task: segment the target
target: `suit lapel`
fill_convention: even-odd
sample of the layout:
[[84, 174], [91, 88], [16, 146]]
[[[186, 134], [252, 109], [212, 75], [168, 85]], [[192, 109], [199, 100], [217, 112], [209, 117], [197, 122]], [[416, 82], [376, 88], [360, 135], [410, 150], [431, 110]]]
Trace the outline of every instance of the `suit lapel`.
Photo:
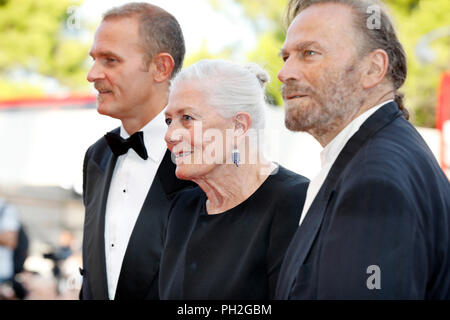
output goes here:
[[286, 258], [282, 266], [280, 273], [280, 279], [277, 288], [277, 299], [287, 299], [295, 282], [299, 268], [303, 265], [306, 258], [317, 236], [322, 224], [328, 204], [331, 202], [338, 179], [348, 164], [370, 137], [401, 115], [396, 104], [392, 102], [382, 107], [373, 114], [348, 141], [334, 163], [329, 172], [327, 177], [311, 205], [302, 223], [295, 234], [286, 253]]
[[[99, 205], [93, 209], [92, 216], [96, 221], [85, 233], [91, 240], [86, 242], [91, 244], [91, 248], [87, 250], [88, 254], [88, 276], [93, 296], [99, 299], [108, 299], [108, 292], [106, 272], [105, 249], [104, 235], [105, 225], [105, 216], [106, 206], [109, 190], [111, 180], [117, 159], [108, 149], [98, 165], [92, 158], [88, 166], [91, 166], [91, 180], [93, 184], [92, 188], [101, 190], [99, 201], [93, 201], [93, 205]], [[99, 177], [95, 179], [92, 175], [93, 165]]]
[[179, 191], [187, 187], [194, 187], [198, 185], [190, 181], [182, 180], [178, 179], [175, 174], [176, 166], [172, 160], [172, 153], [168, 149], [165, 154], [164, 158], [158, 170], [157, 174], [160, 180], [163, 189], [168, 198], [171, 199]]
[[327, 206], [332, 197], [328, 183], [324, 183], [318, 193], [311, 205], [302, 223], [297, 230], [287, 250], [280, 272], [280, 278], [277, 287], [276, 299], [288, 299], [291, 288], [295, 281], [299, 267], [302, 265], [311, 248], [321, 226], [326, 209]]
[[167, 222], [170, 201], [174, 194], [185, 187], [193, 183], [177, 179], [175, 175], [175, 166], [171, 159], [171, 152], [167, 150], [156, 174], [140, 212], [127, 247], [122, 266], [116, 293], [115, 299], [131, 299], [158, 298], [157, 285], [157, 278], [159, 270], [159, 264]]

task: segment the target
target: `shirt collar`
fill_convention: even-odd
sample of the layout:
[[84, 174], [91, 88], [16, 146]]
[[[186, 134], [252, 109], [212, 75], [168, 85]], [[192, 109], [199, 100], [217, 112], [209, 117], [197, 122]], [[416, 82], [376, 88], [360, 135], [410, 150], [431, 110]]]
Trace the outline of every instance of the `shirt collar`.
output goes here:
[[322, 150], [320, 155], [322, 168], [328, 165], [333, 164], [335, 160], [342, 150], [348, 141], [359, 129], [364, 122], [374, 113], [380, 108], [386, 104], [394, 101], [391, 99], [375, 106], [366, 111], [353, 120], [342, 130], [339, 133], [326, 147]]
[[[144, 142], [149, 158], [154, 161], [157, 162], [161, 160], [166, 150], [166, 146], [164, 138], [167, 128], [165, 121], [165, 107], [161, 112], [139, 130], [143, 132]], [[130, 136], [123, 126], [122, 124], [120, 127], [120, 136], [125, 139]]]

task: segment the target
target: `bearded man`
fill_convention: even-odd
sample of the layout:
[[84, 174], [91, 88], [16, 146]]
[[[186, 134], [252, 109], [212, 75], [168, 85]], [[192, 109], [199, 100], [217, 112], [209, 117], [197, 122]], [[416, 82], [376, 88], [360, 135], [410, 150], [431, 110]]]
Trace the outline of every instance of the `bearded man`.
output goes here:
[[406, 57], [389, 17], [381, 3], [370, 0], [290, 0], [288, 14], [292, 19], [281, 54], [285, 64], [277, 77], [283, 82], [283, 95], [286, 105], [286, 125], [290, 130], [309, 132], [324, 148], [321, 154], [322, 170], [310, 183], [298, 230], [287, 251], [280, 273], [276, 294], [277, 299], [450, 299], [450, 184], [430, 150], [415, 128], [408, 121], [408, 112], [403, 105], [402, 95], [398, 91], [406, 79]]

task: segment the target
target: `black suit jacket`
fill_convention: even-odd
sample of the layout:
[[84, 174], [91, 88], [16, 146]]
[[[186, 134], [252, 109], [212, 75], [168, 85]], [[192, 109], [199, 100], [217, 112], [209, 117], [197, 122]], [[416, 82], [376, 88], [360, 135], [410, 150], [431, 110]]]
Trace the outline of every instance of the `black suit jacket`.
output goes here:
[[[115, 299], [158, 299], [158, 278], [160, 257], [162, 251], [170, 204], [172, 199], [176, 192], [193, 183], [180, 180], [175, 177], [175, 165], [171, 160], [171, 155], [168, 149], [159, 167], [139, 215], [129, 241], [123, 261], [115, 296]], [[105, 212], [109, 188], [117, 157], [111, 151], [105, 139], [101, 138], [87, 150], [84, 161], [83, 172], [83, 199], [85, 207], [85, 215], [83, 241], [83, 267], [81, 271], [83, 278], [82, 288], [80, 294], [80, 299], [108, 299], [108, 290], [106, 272], [104, 232], [105, 226]], [[111, 132], [119, 133], [119, 127]]]
[[[415, 128], [402, 117], [397, 105], [392, 102], [382, 107], [370, 117], [347, 143], [337, 158], [288, 249], [280, 273], [276, 294], [276, 299], [450, 299], [450, 184], [431, 152]], [[378, 271], [373, 271], [372, 266], [380, 267]], [[373, 287], [377, 280], [380, 288]]]

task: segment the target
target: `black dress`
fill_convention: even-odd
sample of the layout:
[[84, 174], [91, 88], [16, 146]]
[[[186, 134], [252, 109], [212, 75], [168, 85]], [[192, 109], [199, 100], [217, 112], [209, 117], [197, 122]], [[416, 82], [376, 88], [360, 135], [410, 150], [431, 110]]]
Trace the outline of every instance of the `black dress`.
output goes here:
[[297, 229], [305, 198], [309, 180], [280, 166], [277, 173], [269, 176], [261, 186], [246, 200], [228, 211], [218, 214], [208, 215], [206, 209], [206, 194], [198, 187], [180, 192], [172, 206], [160, 268], [160, 299], [269, 299], [273, 297], [282, 260], [286, 249], [294, 233]]

